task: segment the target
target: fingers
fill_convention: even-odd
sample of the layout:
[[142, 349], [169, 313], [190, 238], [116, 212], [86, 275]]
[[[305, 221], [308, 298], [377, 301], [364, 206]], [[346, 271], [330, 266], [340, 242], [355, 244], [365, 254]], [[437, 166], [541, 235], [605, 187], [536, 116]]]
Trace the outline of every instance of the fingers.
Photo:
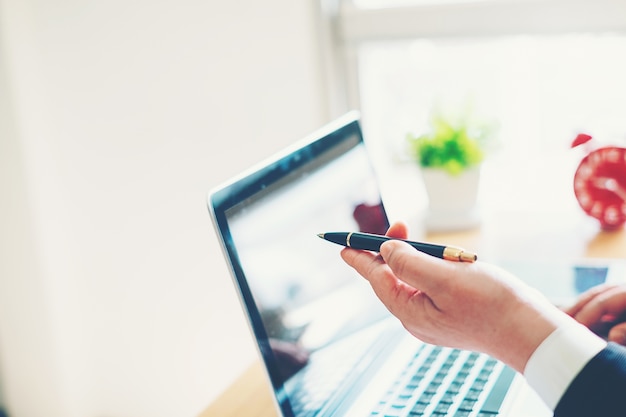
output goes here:
[[[344, 248], [341, 252], [341, 256], [345, 262], [356, 270], [361, 275], [370, 281], [370, 275], [376, 272], [378, 268], [383, 268], [384, 262], [380, 256], [371, 252], [351, 249], [352, 248]], [[408, 227], [403, 223], [398, 222], [391, 225], [386, 234], [387, 236], [402, 239], [406, 239], [408, 235]]]
[[[355, 269], [358, 273], [369, 281], [376, 295], [391, 312], [397, 315], [401, 316], [405, 313], [399, 310], [403, 308], [411, 298], [418, 294], [418, 290], [403, 282], [396, 277], [391, 269], [379, 254], [348, 248], [344, 248], [341, 252], [341, 256], [346, 263]], [[403, 223], [394, 223], [388, 230], [386, 234], [388, 236], [400, 239], [406, 239], [408, 235], [408, 227]], [[415, 249], [409, 247], [415, 253]]]
[[416, 289], [397, 279], [387, 264], [383, 261], [382, 257], [371, 252], [346, 248], [341, 251], [341, 255], [345, 262], [356, 270], [361, 275], [368, 280], [376, 295], [387, 308], [390, 312], [400, 318], [408, 314], [404, 310], [409, 300], [414, 296], [419, 293]]
[[574, 305], [568, 308], [564, 309], [566, 313], [574, 317], [582, 309], [592, 300], [597, 296], [606, 291], [616, 287], [616, 284], [602, 284], [591, 288], [582, 294], [580, 296]]
[[365, 278], [369, 280], [369, 275], [377, 271], [376, 269], [385, 265], [384, 261], [379, 256], [374, 253], [367, 251], [358, 250], [350, 248], [343, 248], [340, 253], [343, 260]]
[[[423, 311], [424, 306], [438, 308], [430, 296], [430, 291], [435, 293], [441, 284], [454, 269], [449, 267], [452, 262], [436, 258], [418, 251], [404, 242], [397, 240], [391, 240], [382, 245], [380, 254], [348, 248], [344, 248], [341, 252], [342, 259], [361, 275], [367, 279], [378, 297], [393, 314], [400, 318], [413, 314], [418, 314], [417, 311]], [[408, 233], [407, 225], [401, 223], [395, 223], [388, 229], [387, 236], [406, 240]]]
[[601, 322], [607, 316], [618, 316], [626, 311], [626, 287], [613, 285], [604, 285], [597, 289], [593, 289], [583, 295], [578, 303], [568, 311], [576, 320], [589, 327]]
[[616, 325], [611, 328], [608, 334], [608, 340], [622, 345], [626, 346], [626, 323], [621, 323]]
[[398, 222], [391, 225], [386, 234], [387, 236], [396, 238], [401, 239], [407, 239], [408, 235], [408, 229], [405, 223]]

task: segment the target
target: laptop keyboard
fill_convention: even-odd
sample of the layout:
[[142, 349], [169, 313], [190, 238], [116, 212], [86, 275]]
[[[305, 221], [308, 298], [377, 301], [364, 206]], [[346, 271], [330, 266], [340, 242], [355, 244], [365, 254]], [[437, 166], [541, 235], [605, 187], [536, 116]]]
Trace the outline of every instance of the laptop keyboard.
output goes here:
[[[480, 353], [420, 343], [406, 365], [368, 416], [370, 417], [497, 417], [506, 394], [515, 375], [515, 371], [490, 356]], [[380, 329], [373, 328], [354, 335], [313, 353], [307, 366], [285, 384], [286, 392], [290, 399], [293, 415], [300, 417], [334, 414], [326, 407], [332, 392], [342, 396], [338, 390], [340, 386], [353, 386], [362, 373], [351, 372], [356, 368], [369, 367], [369, 361], [363, 362], [366, 353], [375, 339], [380, 339]], [[389, 334], [398, 334], [392, 328]]]
[[502, 402], [515, 375], [515, 371], [505, 366], [500, 362], [484, 354], [423, 344], [408, 365], [371, 413], [370, 417], [400, 417], [441, 416], [464, 417], [493, 417], [499, 414]]

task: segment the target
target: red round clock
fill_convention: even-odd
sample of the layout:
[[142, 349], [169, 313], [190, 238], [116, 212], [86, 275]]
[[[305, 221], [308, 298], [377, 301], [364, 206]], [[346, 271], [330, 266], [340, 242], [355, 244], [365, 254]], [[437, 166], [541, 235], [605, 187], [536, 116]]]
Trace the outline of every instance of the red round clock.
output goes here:
[[[609, 230], [620, 228], [626, 221], [626, 148], [614, 146], [606, 146], [591, 150], [581, 161], [576, 170], [574, 177], [574, 192], [580, 206], [587, 214], [599, 221], [602, 229]], [[572, 142], [572, 147], [588, 142], [592, 136], [581, 134]]]

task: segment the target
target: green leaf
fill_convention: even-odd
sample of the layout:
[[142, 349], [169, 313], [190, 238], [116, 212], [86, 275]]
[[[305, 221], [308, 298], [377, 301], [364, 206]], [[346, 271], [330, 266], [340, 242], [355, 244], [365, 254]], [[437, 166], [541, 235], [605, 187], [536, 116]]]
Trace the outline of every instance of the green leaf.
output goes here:
[[484, 157], [482, 146], [488, 131], [479, 129], [470, 130], [469, 123], [463, 120], [458, 123], [454, 124], [440, 115], [436, 115], [432, 118], [430, 132], [417, 136], [408, 133], [407, 138], [409, 144], [409, 150], [421, 167], [440, 168], [445, 170], [452, 175], [458, 175], [466, 169], [481, 163]]

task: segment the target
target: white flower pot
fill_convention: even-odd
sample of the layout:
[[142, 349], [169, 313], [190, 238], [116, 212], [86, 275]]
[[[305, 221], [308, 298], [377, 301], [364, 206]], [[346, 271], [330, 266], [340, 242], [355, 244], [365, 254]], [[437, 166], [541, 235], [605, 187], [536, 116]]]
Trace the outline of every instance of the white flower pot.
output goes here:
[[451, 175], [442, 169], [422, 168], [421, 172], [428, 198], [428, 209], [424, 221], [426, 229], [430, 231], [451, 231], [472, 228], [478, 226], [481, 220], [477, 200], [480, 178], [480, 168], [476, 167], [467, 170], [457, 176]]

